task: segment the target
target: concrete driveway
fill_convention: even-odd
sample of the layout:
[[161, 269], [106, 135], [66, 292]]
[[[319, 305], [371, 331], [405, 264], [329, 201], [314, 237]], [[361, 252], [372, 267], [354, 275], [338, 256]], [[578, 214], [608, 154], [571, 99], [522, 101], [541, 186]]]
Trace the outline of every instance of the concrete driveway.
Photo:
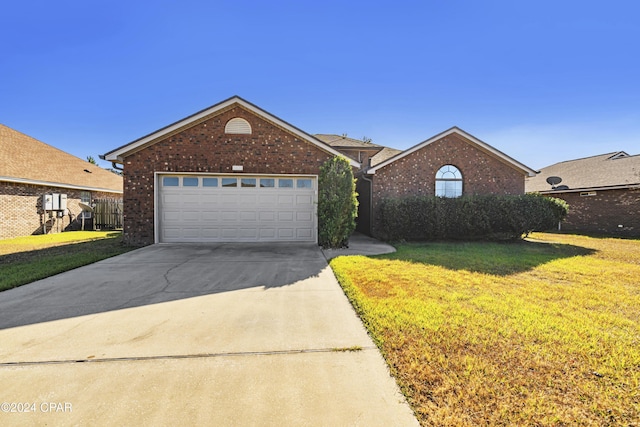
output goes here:
[[418, 425], [384, 362], [340, 288], [320, 249], [316, 245], [284, 244], [221, 244], [213, 245], [153, 245], [0, 294], [0, 425], [240, 425], [244, 426], [287, 425], [337, 425], [389, 426]]

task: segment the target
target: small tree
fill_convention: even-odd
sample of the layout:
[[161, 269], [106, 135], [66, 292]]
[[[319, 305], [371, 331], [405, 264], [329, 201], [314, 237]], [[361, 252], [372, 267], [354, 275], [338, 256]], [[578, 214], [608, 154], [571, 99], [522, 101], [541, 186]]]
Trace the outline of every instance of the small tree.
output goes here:
[[339, 248], [347, 246], [350, 235], [354, 231], [358, 205], [355, 181], [350, 164], [344, 157], [334, 157], [325, 162], [320, 169], [318, 199], [319, 244], [324, 248]]

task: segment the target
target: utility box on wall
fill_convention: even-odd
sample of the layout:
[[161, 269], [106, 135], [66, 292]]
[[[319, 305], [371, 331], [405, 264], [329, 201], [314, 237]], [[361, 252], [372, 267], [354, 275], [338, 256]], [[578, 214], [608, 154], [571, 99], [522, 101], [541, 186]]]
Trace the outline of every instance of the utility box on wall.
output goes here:
[[46, 211], [54, 210], [53, 209], [53, 195], [51, 194], [46, 194], [44, 195], [43, 196], [42, 205], [42, 209]]
[[54, 193], [52, 194], [47, 194], [43, 195], [42, 204], [42, 209], [45, 211], [65, 211], [67, 208], [67, 194]]

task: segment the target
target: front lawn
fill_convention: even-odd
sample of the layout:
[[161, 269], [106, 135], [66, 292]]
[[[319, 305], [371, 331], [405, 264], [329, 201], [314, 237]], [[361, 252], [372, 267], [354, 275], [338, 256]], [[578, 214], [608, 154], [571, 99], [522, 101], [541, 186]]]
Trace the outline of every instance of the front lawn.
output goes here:
[[23, 285], [44, 278], [126, 252], [133, 249], [122, 244], [121, 232], [76, 231], [55, 234], [28, 236], [12, 239], [0, 240], [0, 291]]
[[399, 245], [397, 253], [375, 257], [349, 256], [332, 259], [331, 265], [344, 289], [379, 347], [422, 425], [454, 426], [501, 425], [626, 425], [640, 426], [640, 241], [537, 233], [528, 241], [511, 244], [481, 243], [432, 243]]

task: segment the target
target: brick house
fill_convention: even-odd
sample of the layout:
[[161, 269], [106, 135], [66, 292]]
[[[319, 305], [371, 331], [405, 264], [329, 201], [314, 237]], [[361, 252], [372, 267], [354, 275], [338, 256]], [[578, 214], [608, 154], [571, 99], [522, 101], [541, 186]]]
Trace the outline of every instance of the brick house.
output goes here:
[[[565, 200], [569, 205], [569, 213], [562, 225], [563, 231], [581, 232], [640, 237], [640, 155], [629, 155], [622, 151], [594, 156], [562, 162], [543, 168], [538, 176], [527, 179], [525, 187], [527, 192], [535, 192]], [[550, 179], [553, 185], [546, 181], [551, 177], [561, 178], [561, 180]]]
[[[101, 158], [124, 165], [124, 238], [129, 244], [142, 245], [163, 242], [278, 241], [317, 241], [317, 178], [321, 165], [330, 157], [343, 155], [327, 144], [239, 97], [233, 97], [107, 153]], [[350, 164], [357, 169], [360, 164], [352, 159]]]
[[358, 226], [358, 230], [375, 236], [379, 234], [378, 210], [382, 201], [389, 197], [420, 196], [458, 197], [464, 195], [513, 195], [524, 194], [525, 177], [535, 175], [536, 171], [524, 165], [484, 142], [455, 126], [404, 151], [382, 151], [372, 158], [371, 167], [362, 170], [358, 183], [362, 216]]
[[[70, 230], [80, 227], [82, 211], [80, 203], [90, 204], [94, 199], [122, 199], [122, 177], [5, 126], [0, 124], [0, 239], [4, 239], [28, 235]], [[58, 206], [43, 206], [43, 195], [61, 195], [66, 202], [66, 208], [59, 206], [60, 196], [55, 199]], [[53, 211], [54, 207], [61, 208]]]
[[456, 165], [462, 181], [454, 183], [466, 194], [523, 194], [524, 176], [535, 172], [455, 127], [404, 152], [341, 136], [324, 134], [310, 135], [239, 97], [235, 96], [105, 154], [101, 158], [124, 165], [125, 241], [137, 245], [167, 242], [288, 241], [317, 242], [317, 178], [322, 164], [335, 155], [347, 158], [359, 178], [360, 204], [359, 230], [371, 234], [371, 219], [381, 198], [411, 194], [436, 194], [436, 172], [444, 165]]

